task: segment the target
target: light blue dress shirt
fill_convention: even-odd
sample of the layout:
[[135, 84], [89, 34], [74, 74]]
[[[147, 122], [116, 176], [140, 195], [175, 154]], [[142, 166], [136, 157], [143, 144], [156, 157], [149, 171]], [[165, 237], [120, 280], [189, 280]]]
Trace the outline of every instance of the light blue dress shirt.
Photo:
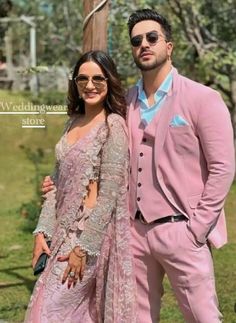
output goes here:
[[138, 99], [140, 102], [140, 114], [141, 120], [144, 124], [145, 126], [149, 124], [153, 119], [156, 114], [159, 110], [163, 103], [166, 97], [166, 96], [172, 85], [173, 77], [172, 70], [171, 70], [154, 95], [155, 104], [150, 107], [147, 98], [143, 88], [143, 80], [141, 79], [137, 82], [136, 86], [138, 87]]

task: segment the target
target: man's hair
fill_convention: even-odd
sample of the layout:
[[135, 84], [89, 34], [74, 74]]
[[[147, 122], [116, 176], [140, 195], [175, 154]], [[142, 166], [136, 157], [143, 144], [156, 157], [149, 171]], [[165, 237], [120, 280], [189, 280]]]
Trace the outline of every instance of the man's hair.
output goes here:
[[171, 26], [167, 19], [154, 10], [150, 9], [140, 9], [131, 14], [129, 18], [128, 23], [129, 34], [131, 37], [131, 33], [134, 26], [138, 23], [145, 20], [151, 20], [155, 21], [161, 25], [162, 30], [165, 35], [167, 41], [171, 41], [172, 33]]

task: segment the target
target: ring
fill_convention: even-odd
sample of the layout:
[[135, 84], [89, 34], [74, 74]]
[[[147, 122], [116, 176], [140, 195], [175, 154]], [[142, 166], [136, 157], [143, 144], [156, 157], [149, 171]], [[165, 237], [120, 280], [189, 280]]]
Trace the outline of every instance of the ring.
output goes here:
[[69, 275], [70, 277], [74, 277], [75, 275], [75, 273], [74, 272], [70, 272]]

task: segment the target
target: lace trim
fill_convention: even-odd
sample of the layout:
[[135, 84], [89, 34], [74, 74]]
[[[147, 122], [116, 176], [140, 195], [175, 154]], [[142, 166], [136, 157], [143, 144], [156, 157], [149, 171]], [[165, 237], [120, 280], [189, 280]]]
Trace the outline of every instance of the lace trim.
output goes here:
[[125, 175], [124, 177], [128, 156], [128, 140], [119, 116], [114, 116], [111, 121], [108, 118], [109, 130], [109, 136], [102, 149], [101, 164], [99, 188], [97, 203], [85, 225], [85, 229], [82, 233], [79, 240], [79, 244], [83, 250], [84, 250], [90, 255], [99, 255], [103, 238], [105, 234], [107, 226], [111, 220], [113, 213], [114, 213], [117, 201], [119, 195], [128, 191], [120, 189], [124, 187]]
[[55, 189], [51, 191], [44, 195], [45, 199], [44, 203], [43, 203], [40, 215], [36, 229], [33, 231], [33, 235], [35, 235], [39, 233], [39, 232], [43, 232], [46, 237], [51, 239], [53, 235], [55, 229], [56, 221], [56, 187]]

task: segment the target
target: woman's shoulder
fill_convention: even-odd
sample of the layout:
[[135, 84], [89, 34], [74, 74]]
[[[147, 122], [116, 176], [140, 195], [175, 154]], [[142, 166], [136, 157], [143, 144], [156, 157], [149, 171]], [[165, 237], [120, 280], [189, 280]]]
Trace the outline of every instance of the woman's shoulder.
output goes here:
[[127, 129], [126, 122], [124, 118], [118, 114], [114, 113], [112, 113], [108, 116], [107, 120], [108, 126], [109, 124], [110, 131], [117, 133], [125, 133], [127, 136]]
[[116, 125], [126, 127], [126, 122], [124, 118], [120, 115], [115, 113], [112, 113], [108, 115], [107, 120], [108, 124], [111, 125]]

